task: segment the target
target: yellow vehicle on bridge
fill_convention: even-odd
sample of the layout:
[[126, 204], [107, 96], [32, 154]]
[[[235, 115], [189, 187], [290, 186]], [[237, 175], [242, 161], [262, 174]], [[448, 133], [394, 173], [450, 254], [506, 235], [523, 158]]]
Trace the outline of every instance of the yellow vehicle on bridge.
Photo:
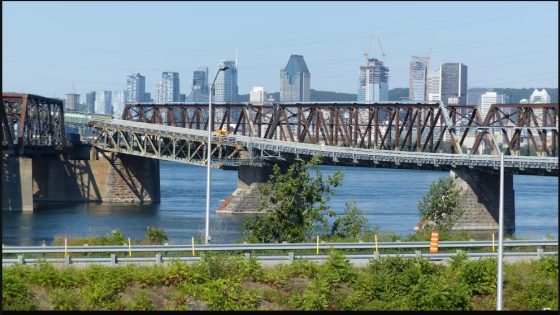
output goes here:
[[227, 130], [219, 129], [215, 131], [215, 136], [220, 137], [224, 137], [228, 135], [230, 133]]

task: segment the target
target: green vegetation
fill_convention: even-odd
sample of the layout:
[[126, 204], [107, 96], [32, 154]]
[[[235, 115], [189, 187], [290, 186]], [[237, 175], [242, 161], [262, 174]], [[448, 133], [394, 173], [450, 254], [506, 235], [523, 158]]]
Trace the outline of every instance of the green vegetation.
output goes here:
[[[323, 234], [323, 240], [330, 241], [340, 240], [353, 241], [369, 239], [375, 231], [367, 227], [367, 219], [362, 216], [366, 213], [358, 208], [354, 201], [348, 201], [345, 206], [344, 214], [340, 216], [326, 205], [334, 193], [332, 189], [341, 185], [344, 174], [338, 169], [332, 176], [324, 178], [318, 167], [321, 157], [314, 157], [309, 161], [292, 163], [284, 173], [278, 165], [274, 165], [273, 172], [267, 184], [260, 184], [259, 189], [263, 197], [261, 208], [265, 213], [245, 221], [244, 230], [247, 242], [302, 242], [312, 240], [317, 233]], [[329, 219], [333, 219], [332, 225], [329, 225]], [[312, 177], [311, 172], [315, 172]]]
[[[339, 251], [332, 251], [324, 264], [301, 260], [274, 267], [263, 267], [252, 257], [217, 254], [205, 254], [199, 262], [189, 264], [174, 260], [165, 266], [157, 265], [150, 266], [126, 265], [113, 267], [96, 265], [80, 268], [70, 267], [56, 268], [46, 263], [3, 267], [2, 296], [2, 310], [9, 310], [281, 310], [491, 310], [495, 308], [496, 259], [467, 260], [465, 255], [457, 255], [445, 265], [430, 263], [427, 259], [417, 258], [388, 257], [369, 261], [366, 267], [354, 267]], [[558, 255], [530, 261], [504, 265], [504, 309], [509, 310], [541, 310], [545, 308], [558, 309]]]
[[[128, 245], [128, 239], [120, 229], [115, 229], [110, 232], [101, 236], [92, 236], [77, 238], [67, 238], [67, 246], [81, 246], [85, 244], [92, 246], [115, 245]], [[147, 227], [146, 232], [145, 240], [131, 240], [131, 244], [154, 245], [158, 244], [160, 245], [167, 241], [168, 237], [164, 230], [152, 227]], [[52, 245], [63, 246], [65, 238], [64, 236], [56, 236]]]
[[[302, 242], [312, 238], [318, 225], [322, 226], [324, 232], [328, 231], [328, 217], [333, 217], [336, 213], [327, 207], [330, 195], [334, 194], [331, 188], [340, 186], [343, 177], [342, 172], [338, 171], [324, 179], [322, 174], [318, 169], [319, 159], [314, 157], [308, 162], [299, 162], [291, 164], [285, 173], [276, 163], [273, 168], [273, 173], [266, 185], [260, 184], [259, 189], [263, 196], [262, 210], [273, 209], [260, 216], [247, 220], [244, 225], [244, 230], [248, 241], [255, 242]], [[315, 171], [315, 176], [310, 176], [310, 171]]]
[[450, 231], [462, 213], [461, 209], [458, 208], [458, 203], [460, 195], [460, 190], [454, 183], [452, 178], [448, 177], [441, 177], [432, 183], [428, 192], [418, 203], [418, 207], [422, 219], [425, 220], [424, 229], [438, 230], [443, 231]]

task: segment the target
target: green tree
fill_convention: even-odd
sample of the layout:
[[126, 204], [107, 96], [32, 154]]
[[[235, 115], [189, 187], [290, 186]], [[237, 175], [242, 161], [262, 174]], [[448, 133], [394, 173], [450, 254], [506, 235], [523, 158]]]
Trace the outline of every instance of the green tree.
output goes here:
[[367, 233], [371, 232], [367, 227], [367, 220], [364, 216], [365, 212], [357, 207], [355, 201], [352, 200], [345, 203], [345, 211], [343, 216], [336, 216], [336, 217], [331, 228], [331, 235], [337, 237], [354, 240], [364, 237]]
[[460, 188], [456, 187], [452, 178], [446, 177], [441, 177], [431, 184], [429, 191], [418, 204], [418, 208], [422, 217], [425, 222], [424, 228], [432, 229], [436, 229], [449, 232], [461, 214], [462, 211], [458, 208], [458, 204], [460, 193]]
[[[333, 210], [328, 209], [327, 204], [330, 199], [330, 195], [334, 194], [332, 188], [337, 187], [341, 184], [343, 176], [342, 172], [337, 170], [332, 176], [323, 177], [322, 173], [318, 170], [319, 158], [314, 156], [310, 161], [292, 163], [284, 174], [278, 165], [274, 165], [268, 184], [259, 186], [264, 199], [260, 210], [271, 210], [262, 215], [246, 221], [244, 225], [244, 230], [248, 240], [262, 242], [300, 242], [310, 239], [314, 233], [317, 226], [322, 226], [324, 231], [328, 231], [328, 217], [336, 216]], [[310, 175], [311, 170], [315, 172], [314, 176]]]

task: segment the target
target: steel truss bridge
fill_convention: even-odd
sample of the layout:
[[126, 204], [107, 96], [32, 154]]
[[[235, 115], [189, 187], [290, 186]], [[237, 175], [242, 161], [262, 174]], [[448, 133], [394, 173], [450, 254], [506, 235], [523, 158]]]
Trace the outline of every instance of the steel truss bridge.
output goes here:
[[444, 106], [440, 104], [398, 104], [308, 103], [257, 105], [251, 104], [218, 104], [212, 106], [213, 116], [212, 122], [208, 124], [208, 104], [176, 104], [127, 104], [121, 120], [92, 120], [91, 125], [96, 131], [93, 142], [98, 149], [114, 152], [201, 165], [206, 165], [207, 132], [209, 124], [212, 130], [227, 130], [229, 134], [224, 137], [214, 137], [211, 144], [213, 156], [212, 162], [215, 167], [233, 167], [243, 164], [257, 165], [268, 162], [306, 159], [315, 155], [322, 155], [324, 163], [367, 166], [430, 169], [474, 168], [494, 172], [499, 166], [498, 150], [505, 153], [505, 165], [508, 173], [525, 174], [558, 175], [558, 104], [493, 104], [484, 118], [476, 106]]
[[0, 114], [2, 121], [2, 153], [12, 155], [57, 154], [62, 152], [65, 139], [64, 136], [64, 120], [63, 101], [30, 94], [12, 93], [2, 93], [3, 105], [0, 110]]

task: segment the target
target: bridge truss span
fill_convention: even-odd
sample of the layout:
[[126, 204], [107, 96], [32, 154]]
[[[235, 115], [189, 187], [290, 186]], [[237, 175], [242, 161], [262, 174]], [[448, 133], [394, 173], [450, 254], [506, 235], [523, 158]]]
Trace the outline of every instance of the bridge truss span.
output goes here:
[[231, 134], [292, 142], [371, 149], [433, 153], [444, 153], [497, 154], [501, 150], [507, 155], [535, 155], [558, 156], [558, 148], [556, 144], [558, 137], [558, 104], [494, 104], [486, 116], [481, 114], [477, 105], [453, 105], [445, 107], [439, 104], [408, 104], [308, 103], [255, 105], [249, 103], [213, 104], [213, 121], [208, 123], [208, 105], [192, 103], [150, 104], [141, 103], [126, 105], [122, 118], [126, 120], [201, 130], [208, 130], [208, 125], [213, 130], [222, 129]]
[[[469, 168], [486, 169], [490, 172], [496, 172], [499, 168], [499, 155], [480, 155], [399, 151], [336, 146], [321, 144], [303, 143], [239, 135], [226, 137], [214, 137], [211, 144], [214, 167], [222, 167], [244, 165], [261, 165], [262, 163], [301, 159], [307, 159], [313, 156], [323, 156], [325, 164], [357, 165], [359, 166], [447, 170], [457, 168]], [[195, 129], [161, 125], [123, 120], [101, 121], [92, 121], [92, 126], [98, 131], [93, 144], [99, 149], [112, 152], [199, 165], [206, 165], [207, 131]], [[526, 174], [557, 175], [558, 159], [553, 157], [527, 156], [505, 156], [505, 167], [509, 173]]]

